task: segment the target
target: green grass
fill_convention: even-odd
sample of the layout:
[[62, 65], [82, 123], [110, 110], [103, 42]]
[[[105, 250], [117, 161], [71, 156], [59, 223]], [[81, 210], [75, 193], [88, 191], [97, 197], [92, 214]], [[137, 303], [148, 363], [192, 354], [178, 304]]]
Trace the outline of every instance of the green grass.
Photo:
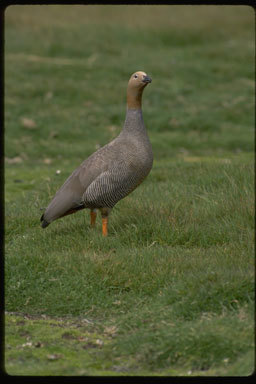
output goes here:
[[[250, 7], [180, 6], [13, 6], [6, 10], [5, 37], [6, 41], [5, 64], [5, 307], [5, 369], [12, 375], [73, 375], [246, 376], [254, 371], [254, 13]], [[128, 78], [135, 70], [144, 70], [154, 79], [144, 92], [143, 104], [144, 118], [154, 150], [154, 166], [147, 180], [135, 191], [116, 206], [110, 216], [109, 237], [102, 238], [100, 218], [94, 231], [89, 228], [89, 211], [83, 211], [52, 223], [45, 231], [41, 229], [39, 220], [43, 211], [58, 188], [75, 168], [100, 145], [104, 145], [119, 133], [125, 116], [125, 92]]]

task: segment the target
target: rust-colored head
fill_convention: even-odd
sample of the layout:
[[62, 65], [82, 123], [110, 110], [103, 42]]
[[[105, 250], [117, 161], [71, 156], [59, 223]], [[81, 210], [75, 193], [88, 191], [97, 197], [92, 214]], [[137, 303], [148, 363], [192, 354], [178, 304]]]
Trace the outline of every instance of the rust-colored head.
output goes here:
[[151, 82], [152, 81], [150, 77], [144, 72], [140, 71], [136, 71], [131, 77], [128, 83], [127, 92], [127, 105], [128, 109], [140, 109], [141, 107], [141, 99], [143, 90], [147, 84]]

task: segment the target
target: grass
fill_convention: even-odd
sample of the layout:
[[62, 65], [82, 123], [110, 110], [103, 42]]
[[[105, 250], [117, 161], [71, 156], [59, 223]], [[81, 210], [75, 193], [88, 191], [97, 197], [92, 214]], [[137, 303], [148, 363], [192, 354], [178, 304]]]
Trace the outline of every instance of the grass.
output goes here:
[[[254, 14], [251, 8], [244, 6], [13, 6], [6, 9], [5, 32], [5, 202], [5, 370], [12, 375], [41, 375], [248, 376], [254, 371], [254, 77]], [[154, 150], [154, 166], [147, 180], [135, 191], [116, 206], [111, 215], [108, 239], [101, 236], [100, 219], [94, 231], [89, 226], [89, 212], [83, 211], [55, 222], [45, 230], [40, 228], [39, 218], [57, 189], [85, 157], [120, 133], [125, 113], [125, 87], [130, 74], [137, 70], [145, 70], [154, 80], [145, 91], [143, 102], [144, 118]]]

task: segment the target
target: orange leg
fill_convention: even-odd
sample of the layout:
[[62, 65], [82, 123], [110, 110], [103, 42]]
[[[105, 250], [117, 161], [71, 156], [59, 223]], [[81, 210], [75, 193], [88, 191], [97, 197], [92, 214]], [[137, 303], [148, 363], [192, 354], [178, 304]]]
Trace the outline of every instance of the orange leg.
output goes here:
[[95, 211], [91, 210], [90, 212], [91, 222], [91, 227], [95, 227], [97, 213]]
[[102, 232], [103, 236], [107, 236], [108, 232], [108, 227], [107, 229], [108, 221], [108, 217], [102, 217]]

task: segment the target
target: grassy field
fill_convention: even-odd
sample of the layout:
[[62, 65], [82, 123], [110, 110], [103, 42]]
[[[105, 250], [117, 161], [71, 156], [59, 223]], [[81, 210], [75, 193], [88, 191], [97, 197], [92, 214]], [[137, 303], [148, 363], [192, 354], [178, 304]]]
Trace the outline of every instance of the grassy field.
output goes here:
[[[5, 268], [5, 370], [12, 375], [78, 375], [245, 376], [254, 371], [254, 11], [246, 6], [102, 6], [13, 6], [6, 9], [5, 28]], [[154, 166], [147, 180], [135, 191], [115, 207], [110, 217], [109, 236], [102, 238], [100, 219], [94, 231], [89, 226], [89, 211], [83, 211], [55, 222], [43, 231], [40, 226], [40, 216], [57, 189], [77, 166], [98, 147], [104, 145], [119, 133], [124, 120], [127, 78], [137, 70], [142, 70], [152, 76], [153, 81], [144, 92], [143, 104], [144, 118], [154, 151]]]

